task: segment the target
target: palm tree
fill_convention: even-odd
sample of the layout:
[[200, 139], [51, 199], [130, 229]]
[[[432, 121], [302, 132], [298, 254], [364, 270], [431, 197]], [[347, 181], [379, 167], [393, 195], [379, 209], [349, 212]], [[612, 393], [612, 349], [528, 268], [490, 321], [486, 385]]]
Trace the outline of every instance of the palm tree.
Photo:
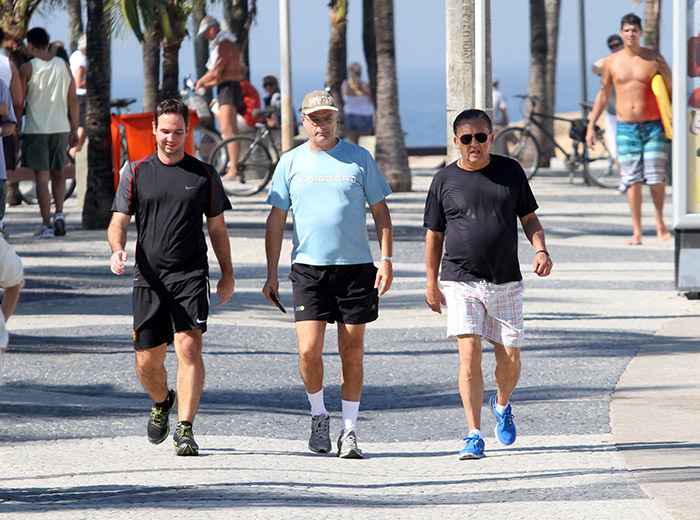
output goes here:
[[[661, 0], [645, 0], [644, 31], [643, 29], [644, 42], [644, 46], [652, 49], [658, 52], [659, 48], [660, 30], [661, 4]], [[642, 0], [635, 0], [634, 5], [638, 5]]]
[[376, 40], [374, 22], [374, 0], [363, 0], [363, 45], [369, 80], [372, 99], [376, 99], [377, 58], [376, 47]]
[[343, 108], [344, 106], [341, 88], [347, 74], [347, 51], [346, 32], [348, 5], [348, 0], [331, 0], [329, 5], [331, 12], [331, 26], [326, 75], [325, 83], [339, 108], [338, 117], [338, 125], [337, 129], [338, 133], [341, 137], [345, 135], [344, 116]]
[[393, 191], [411, 191], [411, 178], [406, 147], [399, 114], [394, 34], [393, 0], [374, 0], [374, 22], [376, 38], [377, 66], [376, 125], [376, 143], [375, 158]]
[[[196, 0], [116, 0], [117, 12], [121, 13], [120, 21], [126, 23], [143, 46], [144, 88], [144, 111], [152, 111], [162, 97], [178, 97], [178, 58], [180, 46], [186, 34], [186, 26], [187, 20], [193, 11]], [[157, 91], [159, 50], [161, 43], [163, 47], [163, 92]], [[112, 19], [119, 19], [115, 15]]]
[[[545, 7], [545, 0], [530, 0], [530, 25], [531, 29], [530, 40], [530, 67], [528, 93], [544, 100], [537, 103], [538, 111], [545, 113], [552, 114], [553, 110], [548, 90], [547, 71], [548, 45], [547, 17]], [[541, 152], [540, 165], [547, 166], [554, 153], [553, 145], [550, 140], [546, 138], [544, 132], [538, 128], [533, 128], [532, 132], [540, 147]], [[546, 118], [542, 124], [547, 132], [553, 134], [553, 120]]]
[[223, 0], [223, 14], [225, 23], [229, 29], [236, 37], [239, 46], [241, 63], [245, 65], [246, 74], [248, 75], [250, 70], [249, 55], [249, 40], [248, 35], [256, 14], [256, 0]]
[[111, 205], [114, 194], [114, 181], [112, 165], [110, 121], [110, 93], [111, 71], [110, 41], [103, 0], [87, 0], [87, 77], [87, 119], [86, 123], [88, 139], [88, 172], [87, 187], [82, 216], [82, 227], [89, 229], [107, 229], [111, 216]]
[[84, 30], [82, 15], [81, 0], [66, 0], [66, 8], [68, 16], [69, 41], [68, 46], [71, 53], [76, 52], [78, 45], [78, 41]]

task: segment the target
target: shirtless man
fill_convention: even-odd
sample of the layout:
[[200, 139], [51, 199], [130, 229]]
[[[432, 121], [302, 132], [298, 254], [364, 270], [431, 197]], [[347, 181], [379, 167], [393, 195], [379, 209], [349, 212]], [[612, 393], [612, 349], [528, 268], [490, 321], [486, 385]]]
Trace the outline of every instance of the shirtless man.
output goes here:
[[588, 125], [586, 139], [588, 145], [593, 146], [596, 142], [595, 123], [605, 108], [614, 86], [616, 95], [617, 141], [621, 178], [620, 191], [627, 193], [633, 224], [633, 234], [626, 244], [639, 245], [642, 241], [641, 208], [642, 199], [641, 184], [648, 183], [655, 208], [655, 223], [659, 239], [668, 240], [671, 235], [663, 220], [663, 209], [666, 179], [665, 170], [666, 163], [665, 138], [660, 112], [651, 87], [652, 77], [661, 73], [669, 93], [671, 92], [671, 72], [663, 57], [658, 52], [640, 46], [642, 31], [640, 18], [631, 12], [622, 18], [620, 35], [625, 48], [605, 58], [600, 89], [596, 97]]
[[[221, 31], [218, 21], [214, 17], [206, 16], [201, 21], [197, 36], [205, 38], [210, 41], [209, 50], [209, 59], [206, 64], [208, 71], [196, 83], [195, 90], [217, 86], [217, 92], [219, 107], [218, 119], [222, 137], [227, 138], [232, 137], [238, 134], [237, 119], [237, 113], [241, 111], [243, 105], [240, 81], [245, 79], [240, 70], [240, 52], [235, 36], [227, 31]], [[225, 180], [233, 180], [237, 178], [236, 166], [238, 155], [240, 144], [234, 142], [227, 145], [229, 156], [229, 171], [221, 178]]]

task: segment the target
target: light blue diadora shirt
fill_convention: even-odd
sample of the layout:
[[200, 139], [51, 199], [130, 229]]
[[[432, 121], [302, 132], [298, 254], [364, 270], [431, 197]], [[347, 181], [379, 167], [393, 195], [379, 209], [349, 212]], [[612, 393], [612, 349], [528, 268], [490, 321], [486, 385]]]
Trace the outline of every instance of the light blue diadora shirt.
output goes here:
[[276, 208], [293, 211], [294, 225], [292, 262], [319, 266], [328, 265], [349, 265], [373, 262], [366, 226], [366, 204], [373, 205], [383, 200], [391, 191], [383, 175], [368, 151], [361, 147], [340, 140], [332, 149], [322, 152], [311, 151], [307, 142], [283, 155], [274, 173], [267, 202]]

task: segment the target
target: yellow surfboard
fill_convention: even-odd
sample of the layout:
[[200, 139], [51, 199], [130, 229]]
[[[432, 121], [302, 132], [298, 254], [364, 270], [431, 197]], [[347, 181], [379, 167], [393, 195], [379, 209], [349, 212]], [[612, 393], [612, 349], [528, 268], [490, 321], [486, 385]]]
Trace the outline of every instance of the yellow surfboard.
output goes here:
[[651, 84], [651, 87], [657, 101], [663, 124], [665, 133], [668, 138], [672, 140], [672, 106], [662, 75], [658, 74], [653, 77]]

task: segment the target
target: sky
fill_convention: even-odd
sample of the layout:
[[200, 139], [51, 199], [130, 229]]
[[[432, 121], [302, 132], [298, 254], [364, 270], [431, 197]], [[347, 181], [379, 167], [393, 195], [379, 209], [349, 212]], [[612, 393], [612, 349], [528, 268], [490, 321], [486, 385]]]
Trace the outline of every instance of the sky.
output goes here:
[[[445, 89], [445, 13], [443, 0], [394, 0], [396, 55], [399, 89], [425, 97], [425, 87]], [[329, 35], [329, 19], [328, 0], [290, 0], [293, 80], [293, 103], [298, 106], [306, 91], [316, 88], [323, 88]], [[492, 24], [492, 60], [494, 74], [501, 79], [501, 89], [509, 96], [526, 90], [529, 59], [529, 2], [525, 0], [491, 0]], [[279, 0], [257, 0], [258, 14], [250, 35], [251, 82], [261, 91], [261, 78], [266, 73], [279, 74]], [[633, 0], [585, 0], [587, 71], [595, 60], [607, 53], [606, 39], [610, 34], [618, 32], [621, 16], [633, 11], [643, 19], [643, 2], [635, 8]], [[575, 105], [579, 96], [578, 0], [562, 0], [558, 60], [559, 80], [557, 97], [572, 97]], [[134, 37], [113, 41], [113, 97], [141, 97], [141, 49]], [[362, 1], [350, 0], [348, 26], [348, 62], [358, 61], [364, 64], [362, 48]], [[44, 10], [35, 15], [31, 25], [45, 27], [53, 40], [67, 40], [66, 16], [59, 10]], [[662, 3], [661, 51], [671, 65], [672, 0]], [[190, 73], [194, 76], [192, 41], [188, 37], [180, 50], [180, 76]], [[598, 79], [591, 76], [588, 81], [588, 96], [590, 101], [599, 87]], [[403, 102], [420, 102], [407, 93]], [[219, 4], [211, 9], [211, 14], [218, 15], [221, 9]], [[444, 91], [435, 94], [436, 98], [444, 99]]]

